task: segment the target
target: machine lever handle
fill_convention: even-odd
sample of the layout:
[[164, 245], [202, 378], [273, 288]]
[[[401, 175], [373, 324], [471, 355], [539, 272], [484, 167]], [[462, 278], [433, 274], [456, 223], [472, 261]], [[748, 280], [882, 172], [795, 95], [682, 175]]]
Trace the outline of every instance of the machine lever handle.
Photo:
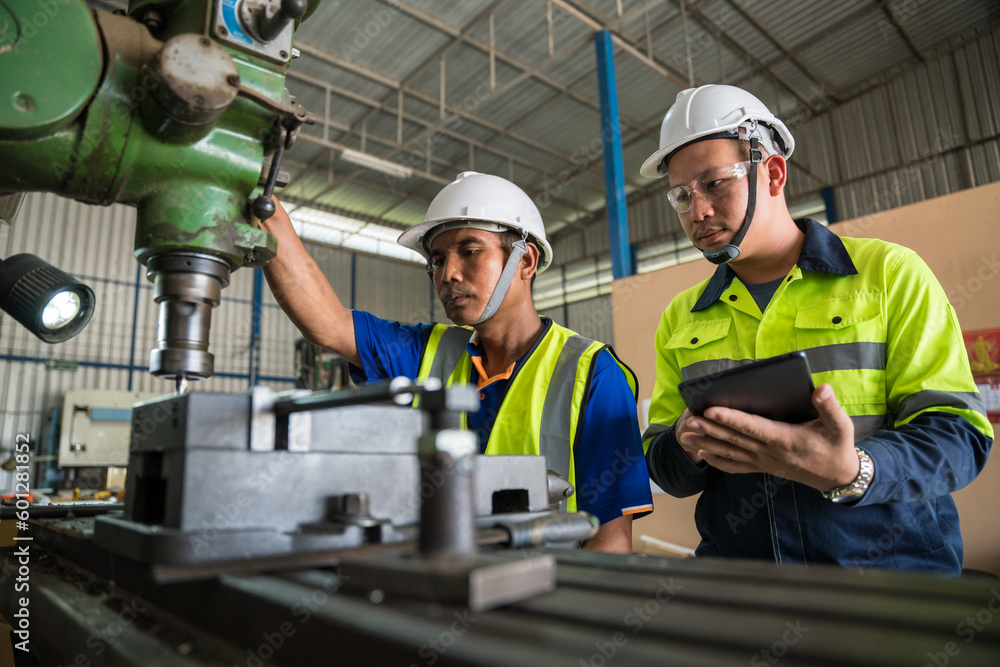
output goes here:
[[280, 134], [277, 148], [271, 162], [270, 168], [263, 193], [254, 200], [251, 207], [252, 214], [262, 221], [271, 218], [277, 210], [272, 198], [273, 192], [285, 146], [287, 130], [279, 124], [279, 130]]
[[266, 13], [262, 16], [259, 29], [261, 38], [266, 42], [270, 42], [278, 36], [291, 21], [301, 19], [308, 12], [308, 4], [306, 0], [282, 0], [280, 7], [274, 14], [268, 17]]

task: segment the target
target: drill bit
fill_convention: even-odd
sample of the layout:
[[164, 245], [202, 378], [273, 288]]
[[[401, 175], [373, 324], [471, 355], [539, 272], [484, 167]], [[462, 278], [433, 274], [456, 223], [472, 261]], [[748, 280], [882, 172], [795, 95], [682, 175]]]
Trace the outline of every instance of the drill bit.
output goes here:
[[185, 393], [188, 389], [189, 383], [188, 377], [183, 375], [176, 378], [176, 393], [179, 394]]

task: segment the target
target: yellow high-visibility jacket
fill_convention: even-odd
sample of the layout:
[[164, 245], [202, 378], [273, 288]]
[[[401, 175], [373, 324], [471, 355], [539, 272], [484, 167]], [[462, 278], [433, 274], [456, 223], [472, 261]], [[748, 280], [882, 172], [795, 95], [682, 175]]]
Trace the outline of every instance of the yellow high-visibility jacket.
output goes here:
[[[721, 266], [711, 278], [677, 296], [663, 314], [656, 334], [657, 374], [645, 437], [647, 449], [655, 435], [667, 433], [647, 455], [651, 476], [668, 492], [685, 497], [704, 490], [695, 515], [703, 540], [698, 553], [801, 560], [949, 570], [961, 567], [961, 540], [951, 492], [969, 483], [983, 467], [994, 435], [973, 381], [956, 314], [930, 268], [911, 250], [876, 239], [840, 238], [811, 219], [796, 222], [807, 235], [803, 252], [762, 313], [746, 287], [728, 266]], [[763, 475], [730, 475], [689, 463], [673, 437], [672, 426], [686, 407], [676, 388], [681, 381], [797, 350], [806, 351], [815, 384], [829, 383], [855, 425], [855, 440], [875, 461], [875, 477], [863, 499], [848, 506], [831, 504], [817, 490]], [[896, 524], [911, 527], [918, 538], [893, 536], [892, 549], [878, 548], [878, 538]]]

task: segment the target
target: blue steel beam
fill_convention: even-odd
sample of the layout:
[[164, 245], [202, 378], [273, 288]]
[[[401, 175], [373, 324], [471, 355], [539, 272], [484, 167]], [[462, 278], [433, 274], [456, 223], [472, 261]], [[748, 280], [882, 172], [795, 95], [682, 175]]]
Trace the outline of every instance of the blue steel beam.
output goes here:
[[608, 217], [613, 275], [616, 280], [635, 273], [628, 228], [625, 185], [613, 45], [611, 33], [607, 31], [598, 31], [595, 36], [601, 116], [601, 121], [606, 187], [606, 206]]
[[263, 273], [261, 268], [257, 268], [254, 272], [252, 315], [249, 368], [248, 378], [250, 386], [256, 386], [259, 381], [261, 347], [260, 334], [261, 330]]
[[[141, 290], [142, 265], [136, 262], [136, 272], [134, 284], [132, 322], [130, 343], [129, 368], [135, 367], [135, 356], [137, 337], [137, 324], [139, 301]], [[133, 391], [133, 377], [134, 373], [131, 369], [128, 376], [127, 391]]]
[[833, 224], [838, 222], [838, 215], [836, 207], [836, 201], [833, 187], [825, 187], [821, 190], [821, 194], [826, 210], [828, 224]]

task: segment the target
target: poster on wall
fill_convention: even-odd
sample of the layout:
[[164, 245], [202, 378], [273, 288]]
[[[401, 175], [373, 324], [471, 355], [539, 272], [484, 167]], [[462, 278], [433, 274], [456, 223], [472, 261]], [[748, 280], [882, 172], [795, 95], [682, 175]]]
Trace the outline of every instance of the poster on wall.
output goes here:
[[1000, 423], [1000, 329], [986, 329], [962, 332], [965, 342], [974, 379], [978, 387], [991, 421], [995, 423]]

